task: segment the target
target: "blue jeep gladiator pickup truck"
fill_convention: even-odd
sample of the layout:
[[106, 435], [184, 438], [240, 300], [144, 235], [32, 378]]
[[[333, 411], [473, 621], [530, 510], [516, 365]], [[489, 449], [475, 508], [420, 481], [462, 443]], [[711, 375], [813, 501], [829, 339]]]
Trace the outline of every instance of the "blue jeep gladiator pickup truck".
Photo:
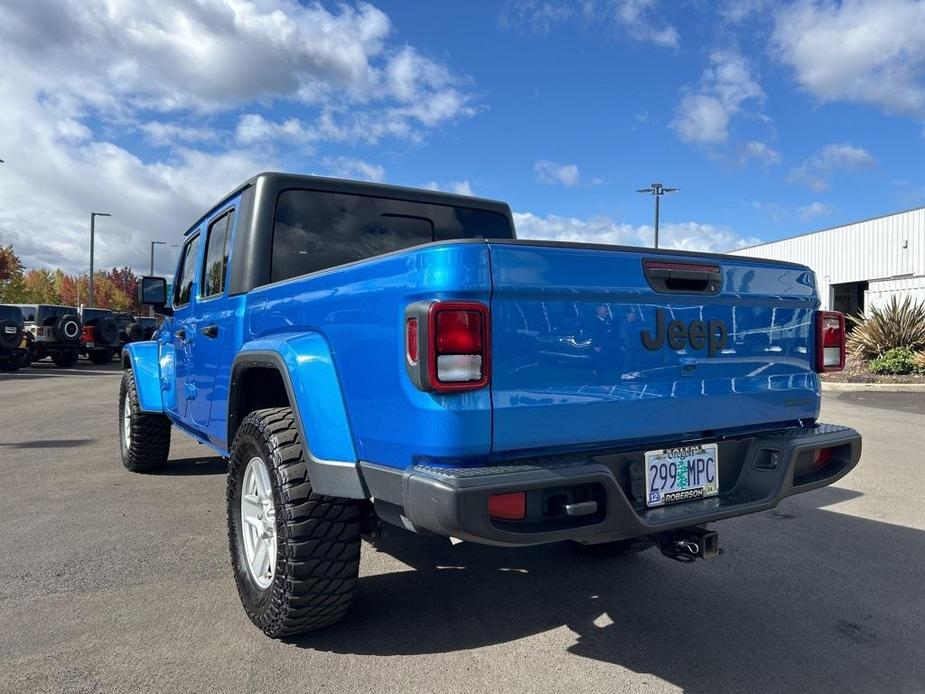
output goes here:
[[228, 458], [227, 517], [232, 566], [240, 598], [251, 620], [272, 637], [331, 625], [346, 614], [357, 581], [361, 538], [391, 524], [411, 531], [497, 545], [518, 546], [565, 540], [614, 554], [656, 544], [668, 556], [690, 560], [717, 555], [717, 536], [706, 523], [772, 508], [783, 498], [833, 483], [857, 465], [862, 439], [852, 428], [819, 423], [821, 373], [844, 365], [844, 318], [836, 313], [819, 311], [814, 276], [805, 266], [734, 256], [611, 246], [517, 240], [507, 204], [437, 192], [265, 172], [236, 189], [187, 230], [169, 298], [164, 278], [144, 277], [139, 299], [167, 317], [156, 339], [126, 345], [119, 409], [121, 453], [125, 468], [143, 473], [166, 465], [173, 426]]

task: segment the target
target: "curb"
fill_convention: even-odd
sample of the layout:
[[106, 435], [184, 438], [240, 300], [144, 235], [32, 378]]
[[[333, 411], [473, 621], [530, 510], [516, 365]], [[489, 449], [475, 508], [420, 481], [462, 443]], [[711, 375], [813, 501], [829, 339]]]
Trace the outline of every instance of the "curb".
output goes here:
[[836, 393], [841, 392], [912, 392], [925, 393], [925, 383], [855, 383], [833, 382], [822, 381], [822, 392]]

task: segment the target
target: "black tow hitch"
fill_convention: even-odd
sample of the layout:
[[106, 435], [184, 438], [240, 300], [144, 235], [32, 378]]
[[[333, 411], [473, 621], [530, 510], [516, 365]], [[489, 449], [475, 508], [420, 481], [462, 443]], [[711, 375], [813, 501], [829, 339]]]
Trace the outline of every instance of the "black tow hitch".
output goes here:
[[720, 555], [718, 533], [699, 526], [693, 526], [685, 528], [656, 534], [656, 540], [661, 552], [666, 556], [679, 561], [688, 562], [698, 559], [712, 559]]

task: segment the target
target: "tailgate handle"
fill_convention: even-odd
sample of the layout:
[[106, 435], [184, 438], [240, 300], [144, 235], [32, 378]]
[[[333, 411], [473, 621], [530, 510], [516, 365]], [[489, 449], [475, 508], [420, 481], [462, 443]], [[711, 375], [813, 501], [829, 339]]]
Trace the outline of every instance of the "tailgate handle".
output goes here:
[[697, 263], [691, 263], [655, 260], [648, 259], [643, 261], [644, 274], [651, 287], [656, 291], [662, 293], [718, 294], [723, 280], [719, 265]]

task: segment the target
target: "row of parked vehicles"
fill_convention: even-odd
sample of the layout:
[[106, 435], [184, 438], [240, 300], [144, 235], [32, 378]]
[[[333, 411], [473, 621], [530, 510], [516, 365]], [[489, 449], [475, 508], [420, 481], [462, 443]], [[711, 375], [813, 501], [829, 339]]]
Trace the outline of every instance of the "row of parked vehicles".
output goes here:
[[88, 307], [82, 308], [42, 304], [16, 304], [12, 305], [0, 305], [0, 371], [10, 372], [49, 357], [58, 367], [70, 367], [76, 364], [80, 356], [85, 356], [95, 364], [105, 364], [121, 353], [126, 344], [136, 341], [152, 339], [158, 324], [156, 318], [139, 316], [125, 312], [115, 312], [109, 309]]

